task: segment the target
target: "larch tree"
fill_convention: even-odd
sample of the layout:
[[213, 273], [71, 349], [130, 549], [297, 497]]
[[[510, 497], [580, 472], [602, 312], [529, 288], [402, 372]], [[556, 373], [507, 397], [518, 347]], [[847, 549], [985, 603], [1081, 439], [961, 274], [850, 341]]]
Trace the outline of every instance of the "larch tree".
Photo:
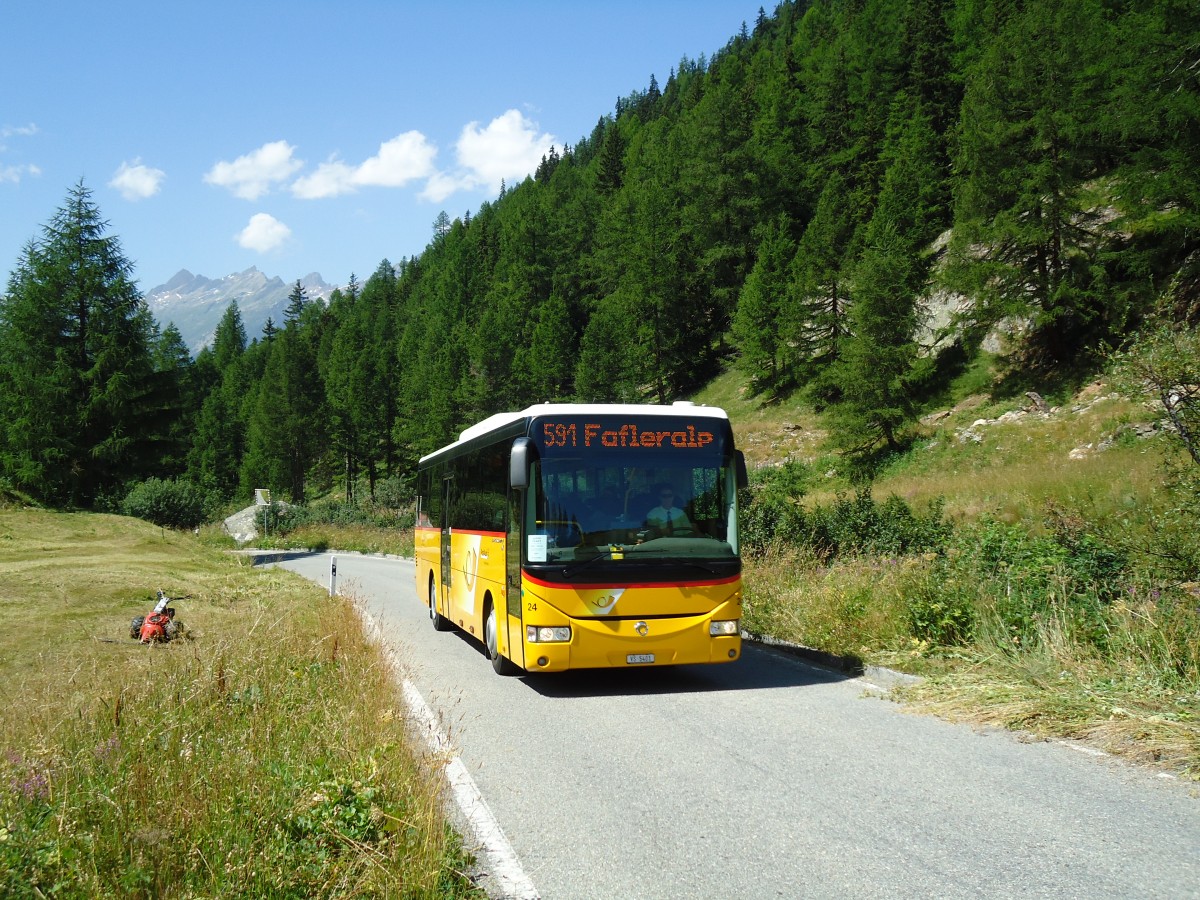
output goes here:
[[967, 77], [958, 142], [957, 217], [950, 272], [954, 287], [977, 298], [976, 309], [981, 332], [1005, 317], [1021, 317], [1031, 324], [1028, 361], [1047, 368], [1071, 363], [1082, 349], [1109, 332], [1106, 279], [1097, 255], [1105, 233], [1104, 215], [1091, 190], [1108, 171], [1104, 141], [1100, 130], [1112, 75], [1103, 63], [1117, 41], [1099, 0], [1037, 0], [1014, 12]]
[[782, 214], [764, 229], [755, 263], [743, 285], [733, 322], [733, 332], [738, 344], [743, 364], [754, 386], [759, 389], [772, 389], [778, 384], [785, 348], [782, 337], [781, 322], [790, 288], [791, 268], [797, 247], [790, 234], [791, 225], [787, 216]]

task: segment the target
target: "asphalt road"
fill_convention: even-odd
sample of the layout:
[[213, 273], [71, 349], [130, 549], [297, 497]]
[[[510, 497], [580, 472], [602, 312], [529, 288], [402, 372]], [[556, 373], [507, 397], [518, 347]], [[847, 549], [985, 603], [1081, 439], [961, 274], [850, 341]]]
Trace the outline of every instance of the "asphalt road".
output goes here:
[[[358, 598], [400, 660], [404, 676], [430, 709], [480, 794], [515, 855], [508, 860], [479, 852], [489, 893], [557, 898], [1091, 898], [1200, 898], [1200, 791], [1194, 786], [1056, 743], [1023, 741], [1014, 734], [976, 730], [915, 714], [875, 694], [868, 683], [826, 671], [770, 649], [746, 644], [743, 659], [730, 665], [572, 673], [504, 678], [494, 674], [479, 644], [458, 632], [436, 633], [414, 589], [411, 561], [338, 555], [338, 590]], [[327, 586], [330, 554], [295, 555], [278, 563]]]

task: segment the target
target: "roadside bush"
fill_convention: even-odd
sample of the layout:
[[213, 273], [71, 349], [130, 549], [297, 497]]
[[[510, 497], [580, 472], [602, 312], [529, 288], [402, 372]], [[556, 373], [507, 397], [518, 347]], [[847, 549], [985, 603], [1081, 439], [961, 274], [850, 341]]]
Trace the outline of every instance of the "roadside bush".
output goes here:
[[343, 501], [327, 501], [303, 505], [273, 505], [272, 511], [271, 530], [276, 533], [286, 533], [305, 526], [325, 525], [346, 527], [355, 526], [365, 526], [383, 529], [403, 529], [413, 527], [415, 516], [413, 508], [397, 509], [378, 505], [366, 500], [347, 503]]
[[1014, 646], [1036, 644], [1049, 621], [1069, 629], [1074, 638], [1104, 651], [1107, 644], [1106, 608], [1120, 595], [1127, 572], [1126, 558], [1098, 537], [1076, 526], [1053, 521], [1051, 535], [1035, 535], [1023, 527], [992, 521], [961, 531], [956, 540], [956, 566], [975, 583], [981, 604], [994, 614]]
[[774, 544], [800, 544], [794, 537], [804, 529], [804, 514], [799, 502], [806, 492], [810, 476], [807, 467], [791, 460], [782, 466], [759, 469], [752, 473], [750, 486], [742, 492], [739, 498], [739, 531], [744, 552], [752, 556], [762, 556]]
[[943, 520], [944, 501], [940, 498], [931, 502], [925, 514], [915, 511], [900, 497], [893, 495], [881, 503], [874, 501], [869, 488], [858, 490], [853, 497], [841, 494], [831, 506], [819, 506], [806, 510], [799, 502], [807, 488], [808, 470], [799, 463], [790, 463], [783, 466], [760, 471], [742, 498], [740, 524], [743, 543], [748, 554], [761, 556], [772, 545], [804, 547], [821, 558], [829, 559], [848, 554], [874, 554], [887, 557], [939, 551], [945, 547], [951, 536], [951, 526]]
[[391, 476], [379, 480], [376, 484], [374, 506], [389, 509], [404, 509], [412, 506], [415, 501], [415, 491], [413, 486], [412, 479], [406, 479], [395, 476]]
[[921, 569], [917, 576], [906, 581], [902, 587], [911, 633], [914, 638], [936, 646], [968, 646], [975, 637], [976, 615], [976, 600], [969, 581], [963, 578], [951, 559], [934, 555], [928, 567]]
[[1179, 452], [1166, 458], [1164, 486], [1172, 498], [1167, 508], [1153, 513], [1149, 540], [1136, 549], [1154, 566], [1164, 568], [1169, 575], [1184, 581], [1200, 580], [1200, 544], [1193, 537], [1200, 528], [1200, 332], [1184, 323], [1160, 321], [1132, 340], [1126, 351], [1114, 356], [1114, 383], [1126, 395], [1145, 402], [1162, 415], [1169, 425], [1163, 432], [1165, 438]]
[[1151, 512], [1151, 527], [1144, 542], [1134, 547], [1148, 562], [1174, 580], [1185, 582], [1200, 581], [1200, 541], [1196, 537], [1200, 532], [1200, 470], [1173, 471], [1169, 484], [1170, 502], [1164, 508]]
[[925, 515], [917, 513], [900, 497], [891, 495], [882, 504], [875, 502], [868, 487], [857, 492], [853, 498], [841, 495], [831, 507], [818, 507], [808, 513], [805, 540], [817, 550], [833, 556], [851, 553], [865, 553], [890, 556], [937, 551], [944, 546], [950, 534], [950, 526], [943, 521], [943, 502], [940, 498], [933, 501]]
[[159, 526], [180, 529], [194, 529], [205, 521], [205, 496], [192, 482], [151, 478], [135, 485], [127, 494], [121, 504], [121, 511], [125, 514], [148, 521]]

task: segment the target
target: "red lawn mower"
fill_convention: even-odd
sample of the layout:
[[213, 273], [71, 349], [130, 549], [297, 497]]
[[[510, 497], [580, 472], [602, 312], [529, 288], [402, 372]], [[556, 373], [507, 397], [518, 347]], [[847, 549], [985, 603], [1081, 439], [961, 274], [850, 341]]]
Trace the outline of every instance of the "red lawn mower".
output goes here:
[[157, 604], [149, 615], [133, 617], [130, 626], [130, 637], [144, 644], [165, 643], [181, 636], [184, 632], [183, 623], [175, 620], [176, 610], [168, 605], [173, 600], [161, 590], [157, 590]]

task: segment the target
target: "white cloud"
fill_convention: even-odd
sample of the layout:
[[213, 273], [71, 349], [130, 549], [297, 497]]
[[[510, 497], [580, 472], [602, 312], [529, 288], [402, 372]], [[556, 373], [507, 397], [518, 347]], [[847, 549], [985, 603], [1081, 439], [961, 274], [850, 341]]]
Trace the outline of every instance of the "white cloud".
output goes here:
[[303, 199], [314, 199], [332, 197], [355, 191], [360, 187], [400, 187], [412, 181], [434, 175], [433, 161], [438, 150], [419, 131], [408, 131], [381, 144], [378, 153], [355, 167], [335, 158], [320, 165], [314, 173], [297, 179], [291, 189], [294, 195]]
[[334, 159], [321, 164], [314, 173], [302, 177], [292, 184], [291, 190], [294, 195], [302, 199], [317, 199], [337, 196], [354, 190], [354, 169], [342, 161]]
[[273, 184], [287, 180], [303, 166], [302, 162], [293, 158], [294, 147], [281, 140], [265, 144], [258, 149], [229, 162], [218, 162], [204, 177], [205, 182], [227, 188], [240, 198], [254, 200], [268, 192]]
[[[28, 126], [7, 126], [0, 127], [0, 142], [14, 136], [25, 137], [33, 136], [39, 133], [38, 127], [31, 122]], [[5, 149], [1, 144], [0, 150]]]
[[239, 245], [247, 249], [265, 253], [280, 247], [291, 235], [291, 229], [283, 223], [266, 213], [259, 213], [252, 216], [247, 225], [237, 236], [237, 241]]
[[[17, 184], [26, 176], [41, 176], [41, 169], [37, 166], [32, 164], [0, 165], [0, 184], [7, 183]], [[9, 149], [4, 142], [11, 137], [28, 137], [38, 134], [39, 128], [33, 123], [26, 126], [0, 126], [0, 152], [5, 152]]]
[[126, 200], [135, 201], [148, 198], [157, 194], [165, 177], [165, 171], [143, 165], [140, 159], [134, 159], [133, 163], [123, 162], [108, 185], [117, 189]]
[[494, 119], [484, 128], [474, 121], [464, 126], [456, 145], [458, 167], [452, 172], [436, 172], [431, 175], [420, 195], [425, 201], [440, 202], [459, 190], [485, 189], [498, 192], [502, 179], [514, 184], [536, 170], [542, 158], [557, 141], [553, 134], [538, 133], [538, 125], [514, 108]]
[[464, 184], [462, 180], [446, 173], [436, 171], [428, 180], [420, 194], [420, 198], [438, 204], [459, 190], [470, 185]]
[[41, 175], [41, 170], [37, 165], [28, 165], [5, 166], [0, 167], [0, 183], [19, 183], [23, 177], [27, 175], [36, 177]]
[[538, 134], [538, 125], [516, 110], [512, 108], [481, 129], [476, 121], [464, 127], [456, 146], [458, 161], [464, 172], [462, 179], [464, 186], [486, 187], [498, 191], [502, 179], [516, 181], [535, 171], [541, 159], [557, 141], [552, 134]]

